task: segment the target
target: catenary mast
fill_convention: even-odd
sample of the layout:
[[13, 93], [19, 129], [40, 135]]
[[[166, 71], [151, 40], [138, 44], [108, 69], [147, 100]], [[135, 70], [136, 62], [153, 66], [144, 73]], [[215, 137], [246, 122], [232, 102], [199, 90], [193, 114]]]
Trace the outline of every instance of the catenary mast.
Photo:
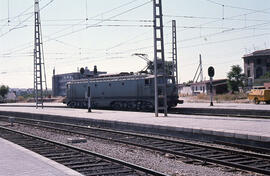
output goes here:
[[40, 15], [39, 0], [35, 0], [34, 3], [34, 48], [34, 90], [35, 96], [36, 108], [41, 107], [43, 108], [43, 95], [44, 97], [43, 90], [43, 82], [47, 83], [46, 82], [46, 81], [47, 80], [43, 81], [42, 74], [42, 66], [44, 69], [44, 76], [45, 74], [44, 62], [42, 46], [41, 28]]
[[154, 11], [153, 9], [154, 25], [154, 66], [155, 84], [154, 82], [155, 88], [155, 116], [158, 117], [159, 110], [163, 111], [164, 112], [164, 116], [167, 116], [167, 90], [166, 92], [167, 83], [165, 67], [164, 43], [163, 23], [162, 4], [162, 0], [153, 0], [153, 5]]

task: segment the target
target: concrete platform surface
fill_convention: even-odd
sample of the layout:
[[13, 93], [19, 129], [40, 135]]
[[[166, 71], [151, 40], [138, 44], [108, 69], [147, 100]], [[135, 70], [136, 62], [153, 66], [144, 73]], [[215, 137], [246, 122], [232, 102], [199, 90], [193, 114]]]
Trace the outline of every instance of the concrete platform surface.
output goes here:
[[[215, 103], [214, 101], [214, 106], [210, 106], [210, 103], [190, 103], [184, 102], [184, 104], [180, 104], [176, 107], [183, 108], [204, 108], [223, 109], [237, 109], [256, 110], [270, 110], [270, 104], [258, 104], [260, 105], [249, 103], [251, 104], [245, 103]], [[0, 104], [0, 108], [2, 106], [10, 107], [8, 106], [16, 106], [20, 107], [21, 106], [35, 106], [35, 103], [6, 103], [4, 104]], [[44, 106], [57, 107], [66, 107], [66, 105], [62, 103], [44, 103]]]
[[4, 139], [0, 138], [0, 175], [3, 176], [82, 176], [79, 173], [51, 160], [39, 155], [20, 146], [10, 142]]
[[198, 133], [221, 136], [255, 140], [257, 141], [270, 142], [270, 119], [241, 118], [231, 117], [205, 116], [197, 115], [185, 115], [171, 114], [167, 117], [163, 117], [160, 113], [160, 117], [156, 118], [153, 113], [132, 112], [118, 111], [97, 110], [93, 110], [92, 113], [88, 113], [86, 109], [57, 108], [50, 108], [38, 109], [31, 107], [0, 107], [0, 111], [15, 112], [22, 112], [36, 114], [45, 114], [63, 116], [86, 119], [103, 120], [126, 123], [134, 123], [138, 124], [142, 126], [146, 125], [151, 127], [160, 128], [167, 129], [165, 128], [175, 129], [176, 131], [180, 131]]
[[214, 101], [214, 106], [210, 106], [210, 103], [186, 103], [178, 105], [177, 107], [181, 108], [205, 108], [222, 109], [238, 109], [255, 110], [270, 110], [270, 104], [254, 104], [236, 103], [215, 103]]

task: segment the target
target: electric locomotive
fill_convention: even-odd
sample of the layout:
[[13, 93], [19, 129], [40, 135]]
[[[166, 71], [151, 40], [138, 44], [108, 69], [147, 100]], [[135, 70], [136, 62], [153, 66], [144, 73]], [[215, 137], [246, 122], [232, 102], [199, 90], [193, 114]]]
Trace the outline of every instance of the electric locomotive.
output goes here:
[[[89, 80], [91, 99], [91, 107], [94, 108], [124, 110], [149, 111], [154, 110], [154, 75], [150, 74], [128, 74], [126, 75], [108, 76], [92, 78]], [[79, 80], [75, 80], [67, 83], [67, 96], [65, 102], [68, 107], [77, 108], [87, 108], [87, 95], [88, 79], [81, 79]], [[174, 77], [170, 76], [166, 78], [167, 82], [167, 102], [168, 108], [174, 107], [179, 103], [178, 96], [178, 90], [175, 81]]]

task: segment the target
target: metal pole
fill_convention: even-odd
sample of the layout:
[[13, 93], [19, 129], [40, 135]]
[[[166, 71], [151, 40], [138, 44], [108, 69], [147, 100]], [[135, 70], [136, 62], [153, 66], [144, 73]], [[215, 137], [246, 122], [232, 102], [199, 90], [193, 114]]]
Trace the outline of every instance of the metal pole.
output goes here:
[[213, 77], [210, 77], [210, 106], [213, 106], [213, 87], [212, 83], [213, 81]]
[[154, 8], [153, 12], [154, 22], [153, 20], [154, 26], [154, 33], [153, 31], [154, 35], [154, 89], [155, 93], [154, 91], [155, 97], [155, 117], [158, 117], [158, 95], [157, 78], [157, 53], [156, 55], [157, 51], [157, 44], [156, 39], [157, 35], [156, 28], [157, 25], [155, 24], [157, 23], [156, 19], [155, 15], [156, 17], [156, 1], [153, 1], [153, 8]]
[[178, 64], [177, 57], [178, 59], [177, 52], [177, 37], [176, 24], [176, 20], [172, 20], [172, 53], [173, 69], [173, 76], [175, 77], [175, 81], [178, 86]]
[[155, 90], [155, 116], [158, 117], [158, 113], [160, 109], [164, 111], [164, 116], [167, 116], [167, 90], [166, 92], [167, 84], [167, 75], [165, 70], [165, 66], [164, 45], [163, 29], [162, 6], [162, 0], [153, 0], [153, 15], [154, 21], [153, 19], [154, 25], [153, 24], [154, 30], [154, 62]]
[[90, 92], [90, 81], [89, 76], [87, 76], [88, 80], [88, 90], [87, 94], [88, 98], [88, 112], [91, 112], [91, 104], [90, 95], [91, 97]]
[[203, 80], [203, 72], [202, 63], [202, 59], [201, 54], [199, 55], [200, 61], [200, 75], [201, 79], [200, 82], [204, 81]]

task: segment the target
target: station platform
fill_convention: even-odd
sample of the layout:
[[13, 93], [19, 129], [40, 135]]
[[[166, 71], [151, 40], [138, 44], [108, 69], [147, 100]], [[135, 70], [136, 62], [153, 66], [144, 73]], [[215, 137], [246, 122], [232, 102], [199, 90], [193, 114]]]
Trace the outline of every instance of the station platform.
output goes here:
[[[240, 103], [215, 103], [214, 101], [214, 106], [210, 106], [210, 103], [191, 103], [185, 102], [182, 104], [180, 104], [176, 107], [179, 108], [200, 108], [207, 109], [205, 108], [218, 109], [235, 109], [254, 110], [269, 110], [270, 112], [270, 105], [268, 104], [262, 104], [256, 105], [258, 104]], [[5, 104], [0, 104], [0, 107], [35, 107], [35, 103], [3, 103]], [[57, 108], [65, 108], [66, 106], [65, 104], [61, 103], [44, 103], [44, 106], [48, 107]]]
[[[202, 138], [214, 137], [218, 140], [222, 138], [228, 138], [236, 140], [242, 140], [256, 142], [261, 142], [270, 145], [270, 119], [243, 118], [233, 117], [207, 116], [197, 115], [169, 114], [168, 117], [163, 117], [161, 113], [159, 118], [154, 116], [154, 113], [135, 112], [100, 110], [94, 110], [89, 114], [86, 109], [56, 108], [50, 107], [52, 108], [37, 109], [33, 107], [20, 107], [0, 106], [0, 115], [6, 115], [22, 117], [28, 117], [37, 119], [50, 120], [61, 122], [77, 122], [96, 126], [120, 129], [126, 129], [132, 131], [137, 131], [153, 133], [166, 133], [173, 136], [189, 135], [198, 136], [202, 136]], [[218, 104], [220, 108], [224, 107], [228, 108], [239, 108], [240, 105], [245, 110], [252, 111], [254, 107], [261, 108], [262, 106], [247, 104], [240, 104], [237, 106], [233, 104]], [[193, 106], [199, 107], [205, 107], [209, 108], [209, 104], [193, 104]], [[269, 109], [270, 105], [264, 105]], [[191, 102], [189, 106], [192, 106]], [[48, 106], [50, 105], [46, 104], [44, 105]]]
[[186, 103], [178, 105], [177, 107], [182, 108], [204, 108], [221, 109], [232, 109], [253, 110], [269, 110], [270, 112], [270, 105], [268, 104], [257, 104], [239, 103], [215, 103], [214, 101], [214, 106], [210, 106], [210, 103]]
[[0, 164], [0, 175], [3, 176], [81, 176], [81, 174], [49, 159], [46, 158], [26, 149], [16, 144], [10, 142], [4, 139], [0, 138], [0, 157], [1, 155]]

